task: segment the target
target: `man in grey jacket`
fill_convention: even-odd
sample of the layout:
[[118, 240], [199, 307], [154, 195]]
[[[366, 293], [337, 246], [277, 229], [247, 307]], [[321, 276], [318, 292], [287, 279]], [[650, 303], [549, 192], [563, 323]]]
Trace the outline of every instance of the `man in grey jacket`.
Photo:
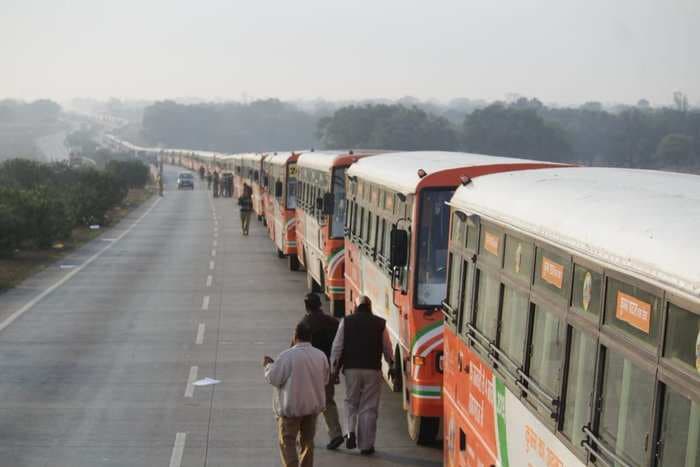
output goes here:
[[[273, 408], [277, 417], [281, 459], [284, 467], [311, 467], [313, 463], [314, 437], [317, 416], [326, 408], [325, 387], [329, 379], [329, 363], [325, 354], [311, 345], [311, 330], [307, 324], [301, 322], [296, 327], [294, 337], [294, 346], [281, 353], [275, 361], [266, 355], [263, 360], [265, 378], [274, 388]], [[297, 452], [297, 439], [299, 437], [300, 453]]]

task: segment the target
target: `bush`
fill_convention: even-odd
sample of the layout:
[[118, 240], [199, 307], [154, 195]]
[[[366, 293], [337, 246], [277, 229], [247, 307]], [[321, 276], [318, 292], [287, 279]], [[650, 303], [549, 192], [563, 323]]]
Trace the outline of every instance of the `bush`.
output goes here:
[[23, 242], [30, 242], [41, 248], [47, 248], [56, 240], [69, 238], [73, 227], [77, 225], [104, 224], [106, 212], [123, 201], [130, 186], [143, 186], [148, 177], [148, 168], [139, 161], [118, 162], [111, 164], [109, 170], [99, 171], [93, 168], [74, 168], [65, 163], [46, 164], [28, 160], [14, 159], [0, 164], [0, 255], [11, 255]]
[[120, 161], [116, 160], [112, 160], [107, 163], [106, 168], [107, 173], [112, 175], [119, 182], [129, 188], [143, 188], [149, 180], [149, 167], [142, 162], [138, 160]]

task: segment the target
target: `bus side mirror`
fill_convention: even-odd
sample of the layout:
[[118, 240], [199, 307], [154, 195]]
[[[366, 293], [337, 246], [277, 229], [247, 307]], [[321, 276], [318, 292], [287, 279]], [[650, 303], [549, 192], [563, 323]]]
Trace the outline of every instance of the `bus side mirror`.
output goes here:
[[407, 254], [408, 248], [408, 233], [403, 230], [393, 228], [390, 235], [390, 265], [393, 267], [397, 267], [401, 268], [406, 266], [408, 258]]
[[323, 201], [322, 212], [325, 215], [333, 215], [334, 211], [335, 197], [333, 193], [325, 193], [323, 197]]
[[275, 184], [275, 197], [279, 198], [282, 197], [283, 191], [283, 187], [282, 182], [278, 180]]

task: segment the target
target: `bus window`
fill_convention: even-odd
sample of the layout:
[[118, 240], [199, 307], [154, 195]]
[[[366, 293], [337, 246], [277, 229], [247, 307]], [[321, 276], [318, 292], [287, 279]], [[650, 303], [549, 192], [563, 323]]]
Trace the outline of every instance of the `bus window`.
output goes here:
[[473, 275], [474, 267], [469, 261], [464, 261], [462, 267], [463, 274], [462, 281], [462, 303], [459, 311], [460, 315], [457, 324], [461, 326], [460, 333], [465, 335], [467, 332], [468, 326], [467, 326], [471, 319], [471, 309], [474, 274]]
[[664, 399], [660, 441], [661, 447], [659, 467], [696, 467], [700, 465], [700, 403], [690, 400], [667, 387]]
[[606, 303], [605, 322], [651, 345], [655, 345], [657, 341], [658, 328], [659, 298], [635, 286], [612, 279], [608, 279]]
[[421, 195], [420, 214], [418, 234], [418, 253], [416, 271], [416, 307], [438, 306], [446, 296], [446, 268], [450, 210], [447, 204], [455, 190], [451, 189], [442, 189], [438, 190], [424, 190]]
[[334, 208], [331, 220], [330, 232], [332, 238], [343, 238], [343, 227], [342, 223], [345, 216], [346, 207], [345, 190], [345, 168], [338, 168], [333, 171], [332, 182], [332, 192], [334, 196]]
[[459, 217], [455, 211], [452, 217], [452, 224], [451, 241], [456, 245], [461, 247], [464, 243], [466, 232], [466, 224]]
[[646, 440], [650, 434], [649, 424], [652, 407], [655, 381], [653, 376], [643, 371], [622, 355], [606, 349], [603, 383], [600, 412], [599, 433], [600, 439], [618, 456], [632, 466], [640, 466], [644, 464], [646, 448]]
[[505, 257], [505, 269], [512, 274], [529, 282], [531, 278], [534, 256], [534, 247], [531, 243], [525, 242], [515, 237], [508, 235], [506, 236]]
[[287, 184], [287, 209], [296, 209], [296, 191], [297, 183], [295, 178], [288, 177]]
[[700, 316], [689, 312], [673, 304], [669, 303], [668, 312], [667, 336], [664, 352], [664, 357], [670, 359], [694, 370], [700, 373]]
[[592, 338], [576, 329], [572, 329], [571, 336], [568, 374], [564, 407], [564, 415], [562, 433], [570, 440], [576, 451], [580, 454], [584, 453], [581, 443], [585, 437], [581, 427], [589, 424], [590, 412], [590, 402], [592, 398], [593, 384], [595, 377], [595, 365], [596, 343]]
[[376, 241], [376, 232], [377, 216], [370, 212], [368, 218], [368, 243], [372, 256], [375, 251]]
[[386, 221], [382, 218], [380, 223], [378, 224], [377, 237], [377, 255], [383, 258], [386, 258], [386, 253], [384, 250], [384, 240], [386, 225]]
[[601, 304], [600, 300], [602, 281], [601, 275], [576, 264], [574, 267], [573, 290], [572, 303], [573, 309], [583, 314], [588, 314], [592, 316], [599, 316]]
[[565, 352], [566, 326], [554, 313], [537, 304], [534, 311], [532, 334], [530, 346], [529, 365], [529, 375], [547, 394], [554, 397], [559, 394], [560, 378], [560, 370]]
[[527, 293], [520, 292], [513, 288], [505, 286], [504, 291], [499, 341], [499, 349], [503, 351], [509, 358], [519, 366], [522, 366], [524, 361], [524, 347], [527, 336], [527, 321], [529, 310], [529, 297]]
[[447, 303], [452, 310], [450, 321], [455, 325], [455, 320], [459, 306], [459, 294], [461, 283], [461, 276], [462, 260], [460, 256], [450, 253], [449, 256], [449, 279], [448, 286]]
[[499, 303], [500, 297], [500, 282], [496, 276], [489, 274], [482, 270], [478, 270], [478, 286], [474, 325], [477, 330], [491, 341], [495, 341], [497, 328]]
[[384, 247], [385, 257], [388, 259], [390, 255], [391, 245], [391, 233], [392, 227], [390, 223], [387, 223], [387, 225], [384, 231]]

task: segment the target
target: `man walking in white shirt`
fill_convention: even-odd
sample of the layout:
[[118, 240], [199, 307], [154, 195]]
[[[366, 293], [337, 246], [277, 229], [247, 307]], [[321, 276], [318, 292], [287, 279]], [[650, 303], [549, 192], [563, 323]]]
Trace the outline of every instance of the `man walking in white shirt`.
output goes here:
[[[265, 378], [274, 388], [273, 408], [277, 417], [281, 459], [284, 467], [311, 467], [313, 463], [314, 439], [317, 415], [323, 411], [326, 405], [325, 396], [325, 387], [329, 379], [329, 363], [325, 354], [311, 345], [311, 329], [303, 322], [297, 325], [294, 336], [294, 346], [281, 353], [275, 361], [266, 355], [263, 360]], [[297, 452], [297, 437], [299, 439], [300, 453]]]

